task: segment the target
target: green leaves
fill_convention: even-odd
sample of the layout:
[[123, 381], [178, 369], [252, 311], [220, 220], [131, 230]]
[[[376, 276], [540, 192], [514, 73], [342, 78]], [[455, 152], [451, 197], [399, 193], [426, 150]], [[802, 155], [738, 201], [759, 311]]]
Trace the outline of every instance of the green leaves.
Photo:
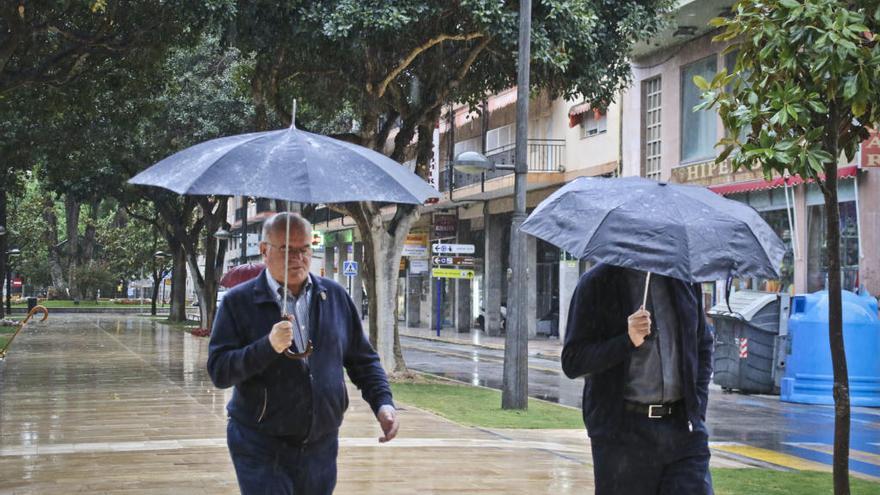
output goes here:
[[[730, 133], [745, 132], [735, 143], [719, 143], [726, 147], [722, 153], [741, 165], [750, 166], [760, 163], [762, 167], [780, 172], [786, 169], [812, 177], [823, 171], [825, 166], [842, 153], [852, 157], [867, 126], [880, 125], [880, 85], [872, 83], [880, 80], [880, 46], [866, 33], [880, 33], [880, 6], [875, 1], [859, 3], [837, 0], [743, 0], [735, 5], [733, 18], [717, 18], [710, 23], [724, 31], [715, 38], [734, 42], [728, 50], [737, 50], [739, 79], [736, 83], [722, 85], [715, 82], [694, 81], [703, 92], [704, 101], [701, 108], [716, 106], [724, 124]], [[828, 143], [839, 142], [839, 148], [827, 149]], [[828, 132], [838, 132], [836, 139], [829, 139]]]

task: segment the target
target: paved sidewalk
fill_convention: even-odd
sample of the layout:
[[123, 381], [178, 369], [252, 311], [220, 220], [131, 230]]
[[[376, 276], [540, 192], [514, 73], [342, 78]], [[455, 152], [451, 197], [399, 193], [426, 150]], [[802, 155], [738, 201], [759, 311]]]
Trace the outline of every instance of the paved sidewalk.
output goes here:
[[[196, 494], [238, 493], [225, 444], [225, 406], [229, 392], [214, 389], [204, 370], [208, 342], [144, 318], [102, 315], [51, 315], [47, 322], [30, 324], [16, 339], [7, 359], [0, 364], [0, 493], [31, 494], [62, 493], [153, 493]], [[461, 426], [402, 404], [402, 429], [399, 438], [386, 445], [377, 444], [378, 429], [366, 404], [354, 398], [341, 433], [340, 472], [337, 493], [378, 494], [448, 493], [551, 494], [590, 493], [592, 484], [587, 441], [583, 430], [544, 432], [492, 431]]]

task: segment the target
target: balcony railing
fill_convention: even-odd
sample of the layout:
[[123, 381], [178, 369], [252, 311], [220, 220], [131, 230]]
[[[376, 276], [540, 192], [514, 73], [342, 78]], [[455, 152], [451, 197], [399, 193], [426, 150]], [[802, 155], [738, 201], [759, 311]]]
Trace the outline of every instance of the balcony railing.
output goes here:
[[[529, 139], [528, 144], [527, 156], [528, 172], [553, 172], [564, 171], [565, 139]], [[473, 184], [480, 183], [484, 175], [486, 180], [507, 175], [514, 174], [514, 170], [499, 169], [481, 174], [470, 174], [454, 171], [453, 180], [454, 188], [460, 188]], [[515, 160], [515, 142], [508, 145], [486, 151], [486, 157], [493, 161], [498, 165], [513, 165]], [[449, 191], [448, 172], [448, 162], [443, 162], [439, 174], [439, 191]]]

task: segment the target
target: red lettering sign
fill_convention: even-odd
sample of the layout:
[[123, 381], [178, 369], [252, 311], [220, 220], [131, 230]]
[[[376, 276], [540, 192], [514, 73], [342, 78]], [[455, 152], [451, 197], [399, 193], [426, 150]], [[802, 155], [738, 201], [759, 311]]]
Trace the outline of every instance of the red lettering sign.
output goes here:
[[870, 134], [868, 139], [861, 144], [861, 167], [880, 167], [880, 133], [876, 130], [871, 130]]

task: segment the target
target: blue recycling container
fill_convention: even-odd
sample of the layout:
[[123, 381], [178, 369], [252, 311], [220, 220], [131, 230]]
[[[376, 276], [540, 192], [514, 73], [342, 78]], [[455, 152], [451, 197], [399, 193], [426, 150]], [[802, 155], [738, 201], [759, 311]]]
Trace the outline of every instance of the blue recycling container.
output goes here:
[[[811, 294], [795, 296], [792, 300], [789, 328], [790, 345], [780, 386], [780, 399], [787, 402], [833, 405], [833, 373], [828, 333], [828, 291], [821, 291]], [[880, 322], [877, 299], [867, 294], [859, 295], [842, 290], [843, 314], [843, 331], [849, 378], [850, 396], [852, 406], [867, 406], [880, 407]]]

